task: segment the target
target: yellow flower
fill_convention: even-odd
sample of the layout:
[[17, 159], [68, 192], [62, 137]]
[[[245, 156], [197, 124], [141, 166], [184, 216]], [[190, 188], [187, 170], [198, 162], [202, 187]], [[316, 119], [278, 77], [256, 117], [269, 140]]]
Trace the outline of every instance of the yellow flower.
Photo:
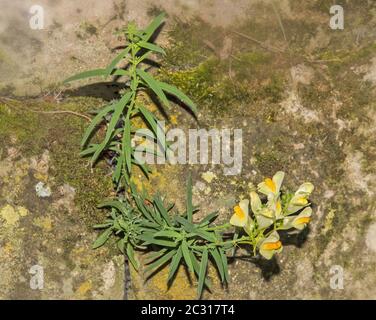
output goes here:
[[286, 217], [283, 221], [283, 225], [282, 229], [289, 229], [293, 227], [299, 230], [301, 230], [305, 228], [310, 221], [311, 220], [312, 210], [310, 207], [306, 207], [300, 214], [293, 216]]
[[250, 218], [248, 213], [249, 209], [248, 208], [249, 204], [249, 200], [242, 200], [238, 205], [234, 207], [234, 213], [230, 220], [230, 223], [235, 226], [241, 227], [245, 227], [247, 225]]
[[299, 215], [296, 216], [292, 222], [292, 226], [299, 230], [301, 230], [305, 228], [310, 221], [311, 220], [312, 210], [310, 207], [306, 207]]
[[313, 184], [309, 182], [306, 182], [301, 185], [295, 193], [291, 200], [290, 201], [289, 206], [288, 204], [287, 214], [291, 214], [294, 213], [307, 206], [309, 203], [308, 199], [314, 188]]
[[270, 197], [274, 196], [278, 196], [284, 177], [284, 172], [280, 171], [278, 171], [273, 177], [272, 179], [268, 178], [267, 178], [262, 182], [258, 184], [258, 191]]
[[267, 205], [269, 209], [270, 210], [271, 210], [273, 214], [273, 218], [277, 219], [277, 220], [282, 218], [283, 217], [282, 212], [282, 207], [281, 202], [279, 198], [279, 197], [276, 199], [271, 199], [269, 200]]
[[256, 192], [255, 191], [251, 191], [253, 192], [250, 192], [251, 206], [252, 211], [255, 215], [259, 213], [259, 212], [262, 208], [262, 204], [260, 198]]
[[308, 200], [307, 200], [306, 196], [294, 196], [291, 201], [290, 203], [293, 205], [300, 206], [304, 206], [308, 204]]
[[269, 260], [272, 258], [275, 253], [279, 253], [283, 250], [283, 246], [281, 241], [280, 240], [278, 232], [274, 231], [269, 235], [269, 236], [262, 241], [259, 248], [260, 254], [264, 257]]
[[250, 193], [251, 203], [251, 208], [253, 212], [255, 215], [259, 228], [263, 229], [268, 227], [273, 224], [274, 212], [273, 210], [267, 207], [262, 208], [262, 204], [260, 199], [257, 193], [253, 191]]
[[230, 220], [231, 224], [238, 227], [242, 227], [248, 235], [250, 235], [254, 227], [254, 223], [252, 219], [249, 215], [249, 200], [242, 200], [238, 205], [234, 207], [234, 213]]

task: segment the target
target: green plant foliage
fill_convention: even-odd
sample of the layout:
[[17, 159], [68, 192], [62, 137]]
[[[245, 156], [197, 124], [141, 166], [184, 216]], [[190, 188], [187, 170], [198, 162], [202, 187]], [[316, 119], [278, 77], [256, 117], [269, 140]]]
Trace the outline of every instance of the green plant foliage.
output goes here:
[[135, 186], [131, 183], [131, 195], [126, 199], [105, 202], [99, 206], [111, 208], [111, 212], [105, 223], [95, 226], [95, 228], [104, 229], [92, 246], [96, 249], [102, 245], [113, 235], [118, 237], [118, 246], [137, 270], [139, 265], [134, 256], [134, 250], [148, 248], [151, 252], [148, 257], [145, 271], [148, 278], [161, 267], [168, 263], [170, 263], [168, 281], [171, 284], [180, 264], [184, 264], [198, 279], [198, 296], [201, 296], [204, 286], [210, 287], [210, 282], [207, 276], [208, 263], [210, 259], [216, 267], [224, 284], [228, 281], [228, 275], [226, 251], [232, 247], [232, 241], [224, 243], [220, 230], [230, 225], [212, 226], [217, 217], [217, 213], [213, 212], [200, 221], [192, 222], [192, 216], [199, 210], [193, 207], [191, 195], [192, 191], [191, 183], [188, 184], [187, 211], [182, 214], [174, 210], [173, 205], [168, 205], [160, 195], [155, 195], [151, 201], [147, 196], [138, 192]]
[[109, 239], [111, 235], [116, 235], [119, 239], [117, 245], [119, 249], [128, 259], [137, 271], [139, 264], [134, 255], [135, 248], [143, 249], [143, 247], [139, 245], [139, 241], [138, 237], [142, 231], [142, 220], [139, 214], [135, 212], [128, 201], [116, 199], [115, 200], [104, 202], [98, 206], [101, 208], [110, 208], [111, 210], [110, 214], [103, 224], [95, 225], [94, 229], [105, 229], [94, 242], [93, 247], [95, 249], [101, 246]]
[[[121, 238], [118, 242], [119, 247], [137, 270], [138, 265], [134, 257], [134, 250], [141, 249], [149, 249], [145, 272], [147, 277], [151, 276], [162, 267], [169, 264], [168, 284], [171, 284], [178, 269], [181, 264], [185, 265], [189, 271], [197, 277], [197, 293], [200, 298], [204, 288], [210, 289], [210, 280], [207, 275], [207, 271], [210, 261], [216, 268], [222, 283], [227, 284], [229, 280], [228, 269], [228, 256], [240, 245], [250, 245], [254, 255], [258, 254], [267, 259], [271, 259], [275, 253], [281, 253], [283, 246], [277, 231], [303, 230], [310, 221], [312, 212], [308, 198], [313, 190], [313, 185], [308, 182], [302, 184], [294, 194], [286, 192], [282, 196], [281, 189], [284, 173], [280, 171], [276, 173], [272, 179], [268, 178], [258, 185], [259, 192], [267, 196], [267, 201], [264, 205], [256, 192], [251, 191], [251, 203], [247, 200], [242, 200], [234, 209], [234, 214], [228, 223], [216, 225], [217, 212], [210, 213], [198, 222], [193, 219], [194, 215], [199, 210], [192, 204], [192, 184], [189, 178], [187, 189], [186, 210], [183, 214], [175, 210], [173, 205], [166, 203], [160, 195], [156, 195], [150, 200], [147, 195], [138, 192], [135, 186], [131, 183], [131, 193], [128, 200], [106, 202], [100, 206], [112, 208], [110, 216], [103, 225], [96, 226], [105, 230], [94, 243], [94, 248], [104, 244], [112, 234], [116, 235]], [[228, 232], [232, 225], [236, 227], [235, 233]], [[254, 215], [249, 215], [249, 204], [252, 209]]]
[[[145, 92], [151, 97], [155, 95], [163, 106], [169, 107], [169, 98], [174, 97], [178, 99], [188, 107], [194, 113], [198, 112], [195, 103], [176, 87], [162, 82], [154, 78], [149, 69], [152, 54], [164, 55], [165, 51], [151, 41], [152, 37], [161, 26], [164, 18], [164, 14], [160, 14], [143, 30], [137, 28], [135, 24], [131, 23], [124, 29], [120, 33], [127, 37], [125, 47], [109, 64], [106, 68], [87, 71], [78, 74], [66, 79], [63, 83], [94, 77], [105, 77], [120, 76], [125, 78], [124, 82], [126, 89], [121, 92], [121, 97], [118, 101], [114, 101], [99, 110], [84, 134], [81, 145], [84, 149], [81, 153], [82, 156], [91, 156], [91, 162], [93, 166], [106, 151], [114, 153], [114, 163], [116, 168], [113, 173], [113, 181], [119, 188], [128, 185], [132, 170], [132, 164], [140, 167], [146, 175], [150, 172], [149, 166], [139, 163], [134, 155], [134, 149], [131, 142], [137, 128], [135, 120], [141, 118], [145, 124], [153, 129], [155, 142], [157, 138], [156, 125], [158, 119], [156, 115], [148, 110], [140, 98], [140, 93]], [[89, 143], [92, 136], [103, 122], [107, 122], [107, 129], [104, 139], [99, 143]]]
[[226, 283], [228, 276], [226, 250], [231, 248], [231, 243], [225, 245], [222, 235], [219, 231], [225, 226], [213, 226], [213, 223], [217, 217], [217, 213], [211, 213], [200, 221], [192, 222], [192, 215], [199, 210], [193, 207], [190, 195], [192, 190], [190, 185], [188, 185], [187, 210], [183, 215], [178, 212], [170, 213], [165, 207], [162, 200], [159, 196], [155, 197], [153, 203], [153, 207], [145, 206], [140, 200], [138, 203], [141, 207], [143, 212], [149, 210], [148, 216], [154, 220], [148, 220], [149, 229], [143, 233], [140, 237], [144, 245], [158, 247], [162, 250], [161, 255], [149, 260], [146, 269], [147, 274], [151, 274], [164, 264], [170, 263], [168, 280], [171, 285], [180, 264], [185, 264], [191, 273], [196, 275], [198, 282], [198, 296], [201, 296], [204, 286], [210, 288], [210, 282], [207, 276], [207, 270], [209, 258], [211, 259], [221, 276], [221, 282]]
[[[279, 232], [304, 229], [310, 221], [312, 212], [308, 199], [314, 188], [312, 184], [308, 182], [302, 184], [295, 193], [282, 192], [281, 187], [284, 177], [284, 172], [277, 172], [272, 179], [268, 178], [258, 185], [258, 191], [268, 199], [264, 204], [255, 190], [251, 192], [250, 199], [241, 200], [235, 208], [229, 223], [216, 224], [217, 212], [212, 212], [200, 220], [194, 218], [199, 209], [192, 204], [192, 181], [188, 178], [185, 211], [180, 213], [160, 195], [156, 194], [151, 198], [144, 192], [140, 193], [131, 181], [132, 165], [138, 165], [147, 176], [149, 170], [148, 166], [138, 163], [135, 157], [132, 142], [140, 118], [152, 130], [154, 141], [158, 144], [157, 116], [146, 107], [139, 96], [143, 91], [152, 97], [157, 97], [163, 106], [169, 106], [169, 97], [174, 96], [196, 113], [196, 107], [193, 101], [176, 87], [158, 80], [150, 73], [146, 63], [152, 54], [164, 54], [164, 50], [150, 40], [162, 23], [164, 15], [160, 14], [142, 31], [132, 23], [120, 32], [127, 37], [126, 46], [110, 63], [106, 68], [87, 71], [68, 78], [65, 82], [97, 76], [107, 77], [112, 76], [125, 77], [126, 89], [122, 92], [119, 100], [113, 101], [96, 112], [81, 141], [83, 156], [91, 156], [92, 166], [106, 153], [111, 153], [114, 161], [113, 180], [116, 186], [117, 195], [115, 199], [103, 202], [99, 207], [109, 209], [109, 214], [105, 222], [93, 227], [102, 231], [93, 244], [93, 248], [98, 248], [106, 243], [111, 237], [115, 236], [118, 247], [137, 271], [141, 267], [134, 252], [141, 250], [148, 252], [145, 268], [146, 277], [150, 277], [163, 267], [169, 265], [168, 284], [172, 284], [181, 264], [197, 279], [197, 294], [200, 299], [205, 288], [209, 290], [211, 285], [207, 270], [211, 264], [216, 268], [221, 282], [225, 285], [229, 282], [228, 263], [228, 256], [234, 255], [237, 247], [241, 245], [250, 245], [254, 255], [258, 254], [267, 259], [271, 259], [275, 253], [281, 252], [283, 248]], [[102, 123], [106, 123], [107, 128], [101, 143], [90, 143], [92, 137]]]

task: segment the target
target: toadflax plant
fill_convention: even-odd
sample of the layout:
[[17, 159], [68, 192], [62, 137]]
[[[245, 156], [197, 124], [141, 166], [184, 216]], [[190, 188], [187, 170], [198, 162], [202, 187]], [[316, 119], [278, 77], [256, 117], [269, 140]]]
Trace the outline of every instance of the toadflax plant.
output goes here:
[[[157, 116], [147, 108], [144, 102], [144, 92], [151, 98], [157, 97], [162, 105], [169, 106], [169, 99], [172, 95], [190, 108], [194, 114], [197, 108], [192, 100], [175, 87], [158, 80], [149, 72], [150, 59], [153, 54], [164, 55], [164, 50], [152, 42], [152, 37], [161, 25], [165, 15], [161, 14], [152, 21], [146, 29], [139, 29], [132, 22], [122, 32], [126, 38], [125, 48], [118, 54], [106, 68], [86, 71], [66, 79], [65, 83], [95, 76], [124, 78], [125, 89], [120, 92], [120, 99], [113, 101], [98, 111], [85, 132], [81, 142], [83, 156], [91, 156], [92, 166], [105, 154], [112, 156], [113, 170], [113, 179], [117, 193], [116, 198], [102, 203], [99, 207], [109, 209], [108, 218], [102, 223], [93, 227], [102, 231], [92, 246], [97, 248], [105, 244], [110, 237], [115, 236], [118, 248], [127, 258], [136, 270], [140, 269], [140, 264], [135, 253], [136, 249], [148, 252], [144, 268], [148, 278], [164, 266], [169, 265], [168, 284], [172, 283], [181, 264], [197, 279], [197, 293], [200, 298], [204, 288], [211, 288], [207, 270], [211, 264], [216, 268], [221, 282], [226, 285], [229, 281], [228, 266], [228, 256], [235, 253], [236, 247], [243, 245], [250, 246], [254, 255], [259, 254], [267, 259], [271, 259], [275, 253], [281, 252], [283, 248], [279, 235], [280, 231], [302, 230], [309, 223], [312, 212], [308, 199], [314, 188], [310, 182], [303, 183], [295, 193], [281, 192], [281, 187], [284, 177], [284, 172], [277, 172], [272, 179], [268, 178], [258, 185], [258, 191], [266, 197], [266, 203], [262, 202], [255, 190], [250, 193], [250, 200], [242, 200], [235, 206], [233, 215], [228, 223], [216, 224], [217, 213], [213, 212], [198, 220], [194, 214], [199, 210], [192, 204], [192, 185], [190, 177], [188, 182], [185, 212], [181, 213], [168, 203], [158, 194], [151, 198], [144, 192], [139, 193], [131, 179], [133, 165], [139, 166], [147, 176], [150, 170], [146, 165], [138, 162], [133, 143], [137, 129], [141, 126], [140, 121], [152, 130], [154, 143], [158, 144], [165, 140], [159, 127]], [[90, 143], [92, 137], [101, 123], [107, 123], [107, 128], [101, 143]], [[234, 225], [235, 231], [230, 231]]]
[[[312, 212], [308, 198], [313, 190], [313, 185], [308, 182], [302, 184], [294, 194], [287, 192], [281, 195], [281, 186], [284, 176], [284, 172], [277, 172], [272, 179], [268, 178], [258, 185], [259, 192], [267, 196], [267, 201], [264, 205], [255, 191], [250, 193], [252, 214], [249, 211], [249, 200], [242, 200], [234, 209], [234, 213], [229, 223], [215, 224], [217, 217], [217, 212], [210, 213], [200, 220], [194, 219], [194, 215], [198, 210], [192, 203], [192, 185], [189, 178], [187, 190], [186, 209], [182, 214], [175, 210], [173, 205], [166, 204], [163, 198], [157, 195], [150, 199], [144, 194], [138, 193], [135, 186], [131, 182], [131, 194], [129, 198], [105, 202], [100, 207], [111, 207], [110, 217], [101, 225], [95, 227], [105, 229], [95, 242], [94, 247], [98, 247], [104, 244], [111, 235], [117, 235], [119, 249], [124, 253], [135, 268], [139, 268], [139, 263], [135, 257], [134, 251], [140, 249], [149, 251], [146, 261], [145, 272], [148, 277], [152, 275], [163, 266], [169, 265], [168, 283], [171, 284], [180, 265], [184, 265], [191, 274], [196, 276], [198, 297], [200, 297], [205, 287], [210, 289], [210, 280], [208, 276], [208, 268], [211, 263], [217, 270], [221, 282], [226, 285], [229, 281], [228, 268], [228, 256], [233, 253], [236, 247], [243, 245], [250, 245], [255, 256], [258, 253], [266, 259], [271, 259], [275, 253], [281, 252], [283, 247], [278, 232], [283, 230], [290, 231], [294, 229], [301, 230], [305, 228], [310, 221]], [[236, 227], [235, 233], [228, 232], [232, 225]]]
[[[196, 106], [193, 101], [177, 88], [173, 86], [158, 80], [149, 72], [152, 54], [165, 55], [164, 50], [152, 42], [152, 37], [162, 24], [164, 17], [163, 12], [153, 20], [146, 29], [140, 30], [134, 23], [130, 23], [122, 32], [126, 38], [125, 48], [113, 59], [106, 68], [87, 71], [78, 74], [66, 79], [65, 83], [90, 77], [101, 76], [105, 78], [116, 76], [124, 77], [126, 89], [122, 91], [120, 99], [112, 102], [102, 108], [92, 120], [81, 141], [81, 145], [84, 149], [80, 155], [91, 156], [91, 162], [93, 166], [105, 152], [112, 152], [115, 168], [113, 175], [113, 181], [118, 187], [128, 185], [133, 165], [139, 166], [147, 176], [150, 170], [146, 164], [139, 163], [134, 155], [136, 149], [132, 145], [132, 140], [136, 131], [137, 120], [141, 118], [146, 125], [151, 129], [154, 135], [154, 141], [158, 144], [157, 135], [159, 140], [164, 138], [159, 136], [165, 134], [158, 131], [157, 118], [144, 104], [141, 94], [145, 93], [152, 98], [156, 95], [162, 105], [169, 107], [169, 98], [173, 96], [189, 107], [192, 112], [196, 114]], [[103, 140], [99, 143], [89, 143], [90, 139], [97, 128], [104, 120], [108, 121], [107, 129]]]

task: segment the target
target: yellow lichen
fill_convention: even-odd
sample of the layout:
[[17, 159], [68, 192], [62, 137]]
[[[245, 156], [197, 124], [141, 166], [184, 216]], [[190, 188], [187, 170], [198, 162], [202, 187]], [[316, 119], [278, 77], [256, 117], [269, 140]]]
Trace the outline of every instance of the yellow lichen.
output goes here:
[[52, 229], [52, 219], [48, 217], [38, 217], [33, 220], [33, 224], [45, 230], [46, 231], [51, 231]]
[[18, 212], [16, 211], [14, 207], [8, 204], [2, 208], [0, 212], [0, 216], [5, 220], [5, 225], [8, 226], [14, 226], [19, 223], [18, 222], [20, 218], [20, 216]]
[[216, 174], [210, 171], [208, 171], [203, 173], [202, 174], [201, 176], [207, 183], [211, 183], [213, 179], [217, 178]]
[[87, 292], [91, 290], [92, 286], [91, 282], [89, 281], [90, 280], [86, 281], [82, 283], [81, 284], [76, 291], [80, 296], [82, 296], [86, 295]]

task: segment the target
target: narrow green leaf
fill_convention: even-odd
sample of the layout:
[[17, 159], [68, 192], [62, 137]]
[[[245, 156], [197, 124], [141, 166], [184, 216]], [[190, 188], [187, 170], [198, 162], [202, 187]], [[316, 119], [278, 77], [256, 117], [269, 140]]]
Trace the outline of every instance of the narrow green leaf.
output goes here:
[[145, 118], [152, 129], [156, 137], [157, 133], [157, 124], [154, 115], [147, 109], [143, 106], [139, 106], [139, 109], [141, 113]]
[[143, 106], [139, 106], [138, 108], [141, 113], [145, 119], [147, 124], [151, 127], [153, 134], [154, 132], [154, 137], [157, 141], [156, 145], [158, 149], [157, 152], [157, 156], [163, 156], [164, 153], [166, 149], [166, 141], [165, 134], [162, 128], [158, 127], [157, 119], [156, 118], [153, 113], [152, 113], [147, 109]]
[[142, 220], [142, 225], [148, 227], [157, 229], [155, 228], [159, 228], [159, 224], [156, 224], [158, 223], [148, 221]]
[[104, 231], [104, 232], [100, 234], [96, 240], [94, 242], [92, 248], [94, 249], [98, 248], [104, 244], [109, 238], [113, 232], [112, 228], [109, 228]]
[[155, 93], [162, 102], [164, 104], [167, 106], [169, 106], [169, 102], [166, 96], [163, 91], [159, 85], [158, 81], [154, 79], [151, 75], [147, 73], [143, 70], [139, 69], [137, 69], [137, 73], [145, 82]]
[[[239, 229], [241, 229], [236, 227], [235, 230], [233, 238], [234, 241], [238, 239], [239, 235]], [[236, 252], [236, 247], [234, 244], [234, 246], [231, 250], [231, 256], [234, 257]]]
[[148, 254], [146, 259], [145, 262], [147, 264], [151, 263], [151, 262], [165, 254], [164, 253], [168, 250], [165, 248], [161, 249], [160, 251], [154, 252]]
[[215, 249], [211, 249], [210, 252], [212, 256], [213, 257], [217, 267], [217, 269], [220, 275], [222, 283], [223, 282], [225, 282], [225, 278], [223, 266], [222, 259], [219, 252], [217, 248], [213, 248]]
[[116, 200], [112, 200], [110, 201], [106, 201], [99, 204], [98, 207], [99, 208], [109, 207], [117, 209], [120, 212], [126, 215], [128, 215], [128, 211], [124, 204], [120, 201]]
[[122, 147], [123, 154], [125, 157], [125, 161], [127, 169], [130, 174], [131, 171], [131, 167], [132, 159], [131, 161], [132, 155], [131, 137], [130, 126], [130, 122], [129, 115], [128, 113], [125, 119], [123, 136], [122, 141]]
[[169, 226], [172, 226], [172, 224], [168, 213], [166, 209], [163, 204], [162, 200], [159, 195], [154, 198], [154, 201], [156, 205], [158, 210], [163, 217], [165, 221], [166, 221]]
[[181, 244], [182, 253], [185, 261], [187, 265], [190, 272], [193, 273], [194, 271], [194, 269], [192, 261], [190, 256], [190, 252], [186, 241], [184, 239]]
[[204, 283], [206, 276], [208, 260], [208, 251], [205, 247], [205, 249], [203, 252], [201, 259], [200, 267], [198, 281], [198, 286], [197, 290], [198, 294], [198, 298], [200, 298], [202, 294]]
[[125, 240], [126, 239], [122, 238], [117, 242], [117, 246], [118, 248], [121, 252], [121, 253], [125, 254]]
[[167, 282], [170, 282], [173, 278], [178, 269], [182, 256], [182, 250], [180, 246], [172, 259], [169, 270], [169, 273]]
[[171, 251], [164, 255], [160, 258], [154, 262], [148, 265], [145, 271], [147, 273], [156, 269], [160, 267], [170, 260], [176, 253], [176, 250], [171, 250]]
[[219, 248], [219, 252], [221, 256], [223, 268], [225, 280], [228, 284], [229, 281], [228, 268], [227, 257], [225, 253], [220, 249]]
[[93, 164], [95, 163], [102, 152], [107, 145], [111, 138], [116, 125], [118, 122], [122, 114], [124, 109], [129, 101], [132, 95], [132, 92], [127, 92], [116, 104], [110, 122], [107, 129], [105, 138], [102, 142], [99, 147], [95, 152], [91, 160]]
[[213, 212], [202, 219], [199, 224], [201, 226], [208, 224], [209, 224], [218, 216], [218, 212]]
[[145, 59], [149, 57], [149, 56], [152, 52], [153, 51], [148, 51], [146, 52], [141, 56], [138, 58], [138, 61], [141, 62], [145, 60]]
[[113, 173], [113, 181], [114, 181], [116, 185], [118, 185], [120, 181], [122, 171], [124, 160], [124, 156], [125, 155], [121, 154], [117, 157], [117, 161], [115, 169]]
[[139, 266], [138, 262], [135, 257], [134, 255], [134, 251], [133, 246], [129, 243], [127, 243], [127, 250], [126, 248], [127, 256], [128, 258], [135, 270], [138, 270]]
[[112, 72], [116, 66], [128, 53], [130, 51], [130, 47], [128, 46], [119, 53], [106, 68], [106, 76], [109, 76]]
[[106, 74], [106, 70], [104, 69], [95, 69], [93, 70], [85, 71], [77, 74], [68, 78], [63, 81], [63, 83], [67, 83], [72, 81], [79, 80], [91, 77], [100, 76], [105, 76]]
[[162, 246], [167, 247], [176, 247], [176, 243], [172, 241], [163, 240], [159, 239], [155, 239], [152, 235], [143, 234], [139, 236], [139, 239], [148, 243]]
[[[194, 269], [195, 272], [197, 276], [199, 276], [200, 268], [200, 264], [193, 252], [190, 252], [190, 254], [192, 262]], [[210, 289], [211, 285], [211, 283], [210, 281], [206, 276], [204, 282], [207, 288]]]
[[136, 44], [143, 48], [153, 51], [158, 53], [165, 54], [165, 51], [160, 47], [154, 44], [144, 41], [140, 41]]
[[83, 137], [81, 141], [81, 147], [84, 147], [86, 144], [88, 139], [97, 125], [100, 124], [106, 115], [114, 110], [115, 104], [112, 104], [108, 105], [101, 110], [99, 112], [92, 120], [90, 124], [86, 130]]
[[161, 13], [144, 29], [144, 33], [143, 37], [142, 37], [144, 41], [148, 41], [150, 38], [162, 23], [165, 16], [165, 14], [163, 13]]
[[154, 237], [161, 237], [176, 238], [180, 238], [181, 236], [181, 234], [176, 231], [170, 230], [163, 230], [156, 232], [154, 235]]
[[[151, 222], [157, 222], [158, 224], [159, 225], [158, 221], [149, 213], [147, 209], [143, 203], [143, 199], [138, 198], [140, 197], [134, 196], [134, 199], [136, 203], [137, 207], [145, 217], [146, 218]], [[133, 196], [135, 193], [135, 192], [133, 184], [131, 184], [131, 188]]]
[[106, 222], [108, 223], [98, 224], [94, 225], [93, 228], [96, 229], [100, 229], [107, 228], [113, 225], [113, 223], [111, 222]]
[[170, 94], [174, 96], [180, 100], [182, 102], [191, 109], [191, 110], [195, 115], [197, 112], [197, 107], [196, 105], [190, 98], [177, 88], [176, 87], [163, 82], [158, 82], [160, 88]]
[[186, 219], [180, 216], [174, 216], [175, 220], [181, 224], [187, 232], [191, 233], [195, 233], [196, 230], [193, 224]]
[[98, 148], [99, 146], [99, 144], [91, 144], [91, 145], [79, 153], [79, 155], [83, 157], [89, 155], [93, 154]]
[[215, 241], [216, 243], [216, 239], [215, 235], [209, 232], [202, 230], [198, 228], [194, 228], [196, 229], [192, 232], [195, 233], [202, 238], [206, 240], [214, 243]]

